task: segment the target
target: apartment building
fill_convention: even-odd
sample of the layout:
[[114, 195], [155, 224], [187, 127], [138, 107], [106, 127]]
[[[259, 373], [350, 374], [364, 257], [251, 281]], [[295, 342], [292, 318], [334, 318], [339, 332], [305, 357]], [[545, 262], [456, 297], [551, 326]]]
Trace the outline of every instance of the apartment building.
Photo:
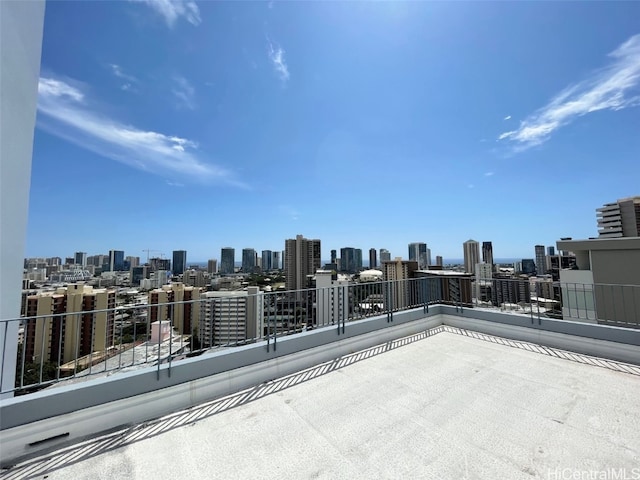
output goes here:
[[[60, 364], [68, 362], [93, 352], [103, 351], [114, 344], [114, 312], [116, 297], [116, 290], [96, 289], [79, 282], [50, 292], [42, 292], [26, 297], [26, 310], [24, 352], [26, 359], [38, 363], [42, 360]], [[93, 311], [110, 309], [111, 310], [95, 312]], [[42, 317], [34, 319], [29, 317]]]

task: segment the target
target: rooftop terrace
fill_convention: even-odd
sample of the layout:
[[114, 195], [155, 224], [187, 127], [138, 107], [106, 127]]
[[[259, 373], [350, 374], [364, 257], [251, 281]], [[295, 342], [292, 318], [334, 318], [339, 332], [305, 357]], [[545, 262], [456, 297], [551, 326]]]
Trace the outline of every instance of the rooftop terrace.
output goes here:
[[[622, 326], [617, 322], [570, 321], [547, 317], [543, 309], [530, 303], [518, 312], [477, 304], [465, 305], [431, 295], [434, 279], [416, 279], [400, 282], [329, 287], [286, 294], [262, 294], [246, 297], [260, 305], [258, 336], [223, 346], [184, 353], [188, 345], [182, 340], [165, 354], [136, 354], [136, 369], [129, 368], [132, 349], [66, 378], [57, 378], [35, 386], [45, 389], [3, 400], [0, 410], [0, 446], [4, 478], [113, 478], [182, 477], [185, 471], [196, 477], [234, 477], [302, 478], [308, 477], [563, 478], [564, 472], [600, 472], [607, 468], [632, 469], [640, 464], [640, 405], [635, 400], [640, 392], [640, 332], [637, 321]], [[362, 308], [363, 300], [378, 295], [381, 309]], [[276, 304], [296, 313], [285, 324]], [[142, 332], [152, 331], [149, 316], [144, 316]], [[4, 322], [32, 321], [31, 317]], [[561, 285], [567, 291], [577, 285]]]
[[441, 325], [407, 337], [365, 349], [150, 422], [139, 424], [21, 463], [6, 471], [3, 478], [93, 479], [98, 478], [183, 478], [187, 471], [190, 478], [602, 478], [584, 476], [596, 472], [626, 471], [626, 479], [639, 472], [640, 452], [640, 367]]

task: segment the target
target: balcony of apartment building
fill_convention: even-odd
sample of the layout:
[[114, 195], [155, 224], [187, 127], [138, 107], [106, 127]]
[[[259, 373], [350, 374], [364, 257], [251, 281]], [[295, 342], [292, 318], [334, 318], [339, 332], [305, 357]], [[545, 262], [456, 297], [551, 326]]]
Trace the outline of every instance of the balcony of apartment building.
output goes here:
[[[570, 472], [634, 472], [640, 457], [640, 408], [635, 400], [640, 393], [640, 303], [635, 304], [635, 322], [591, 322], [591, 309], [574, 307], [574, 320], [551, 318], [547, 304], [534, 297], [512, 309], [481, 299], [455, 297], [456, 292], [477, 291], [458, 284], [444, 301], [441, 278], [418, 278], [404, 281], [332, 286], [301, 292], [256, 293], [248, 295], [242, 312], [245, 338], [228, 338], [213, 348], [200, 347], [191, 333], [178, 331], [170, 318], [152, 324], [144, 306], [131, 307], [128, 339], [118, 328], [109, 351], [68, 363], [51, 375], [50, 364], [30, 362], [19, 347], [14, 398], [4, 400], [0, 409], [0, 445], [4, 478], [166, 478], [307, 477], [562, 478]], [[188, 302], [192, 312], [215, 311], [214, 298]], [[285, 304], [295, 315], [292, 328], [283, 328], [282, 312], [272, 306]], [[560, 285], [563, 296], [582, 291], [577, 285]], [[11, 322], [29, 323], [34, 317], [3, 320], [3, 328]], [[184, 302], [174, 302], [168, 310], [174, 313]], [[210, 326], [199, 331], [215, 332], [213, 313]], [[234, 318], [230, 329], [243, 324]]]

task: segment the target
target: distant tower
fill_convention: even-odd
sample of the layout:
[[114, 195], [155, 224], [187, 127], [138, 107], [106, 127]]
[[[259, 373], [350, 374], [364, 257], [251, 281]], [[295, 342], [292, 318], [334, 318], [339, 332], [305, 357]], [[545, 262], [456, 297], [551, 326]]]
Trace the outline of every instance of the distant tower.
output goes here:
[[419, 269], [424, 269], [428, 268], [429, 261], [427, 244], [422, 242], [415, 242], [408, 245], [409, 256], [409, 260], [416, 261]]
[[382, 262], [390, 261], [391, 259], [390, 253], [387, 249], [382, 248], [380, 251], [379, 256], [381, 266], [384, 263]]
[[357, 271], [356, 256], [356, 249], [353, 247], [345, 247], [340, 249], [340, 271], [347, 273], [354, 273]]
[[279, 251], [275, 251], [273, 252], [272, 253], [272, 269], [275, 270], [280, 270], [282, 269], [281, 258], [281, 252]]
[[266, 272], [270, 271], [274, 269], [273, 264], [273, 252], [270, 250], [262, 250], [262, 261], [261, 265], [262, 271]]
[[244, 248], [242, 252], [242, 269], [243, 273], [253, 273], [256, 266], [256, 253], [255, 249], [251, 248]]
[[208, 273], [213, 274], [217, 273], [217, 260], [215, 259], [209, 259], [208, 262], [207, 269]]
[[492, 241], [486, 241], [482, 243], [482, 262], [491, 265], [492, 271], [494, 267], [494, 261], [492, 245]]
[[369, 253], [369, 268], [373, 269], [377, 267], [377, 253], [375, 248], [370, 248]]
[[184, 250], [173, 251], [172, 274], [177, 275], [183, 274], [186, 269], [187, 257], [187, 252]]
[[235, 271], [235, 249], [231, 247], [226, 247], [221, 249], [220, 274], [233, 274]]
[[535, 245], [535, 259], [536, 271], [538, 275], [542, 275], [546, 274], [546, 267], [545, 246], [543, 245]]
[[480, 263], [480, 259], [479, 242], [471, 239], [463, 243], [464, 255], [464, 264], [466, 272], [475, 274], [476, 266], [477, 263]]
[[84, 268], [87, 264], [87, 253], [85, 252], [75, 252], [74, 257], [74, 262], [76, 265], [80, 265]]
[[109, 271], [124, 271], [124, 251], [114, 250], [109, 250]]
[[441, 256], [436, 256], [436, 265], [440, 267], [443, 267], [443, 257]]
[[331, 263], [334, 264], [336, 263], [337, 256], [337, 252], [334, 248], [332, 251], [331, 249]]

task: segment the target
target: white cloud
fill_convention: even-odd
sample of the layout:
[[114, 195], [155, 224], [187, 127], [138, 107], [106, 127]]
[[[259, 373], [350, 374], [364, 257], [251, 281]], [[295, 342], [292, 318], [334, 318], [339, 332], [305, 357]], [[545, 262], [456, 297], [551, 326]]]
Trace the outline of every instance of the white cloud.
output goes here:
[[177, 187], [184, 187], [184, 184], [177, 182], [173, 182], [166, 180], [167, 185]]
[[108, 64], [108, 66], [114, 76], [124, 82], [119, 86], [122, 91], [136, 92], [138, 90], [133, 86], [139, 84], [139, 80], [134, 76], [128, 74], [123, 71], [122, 67], [116, 64]]
[[172, 89], [172, 92], [178, 101], [178, 106], [192, 110], [196, 108], [195, 99], [195, 89], [187, 79], [181, 76], [174, 76], [174, 85]]
[[594, 73], [586, 79], [565, 89], [545, 106], [522, 121], [518, 129], [502, 133], [498, 138], [499, 141], [507, 139], [515, 144], [516, 150], [522, 150], [542, 143], [549, 139], [552, 133], [571, 122], [578, 117], [601, 110], [617, 110], [640, 105], [640, 35], [634, 35], [608, 55], [613, 59], [606, 67]]
[[152, 131], [147, 131], [128, 125], [90, 110], [84, 94], [76, 88], [62, 81], [50, 78], [41, 78], [39, 82], [39, 97], [38, 108], [40, 115], [37, 125], [55, 135], [108, 158], [119, 161], [132, 167], [160, 175], [168, 175], [206, 182], [220, 181], [246, 188], [244, 184], [234, 181], [229, 171], [204, 161], [196, 143], [188, 139]]
[[133, 83], [137, 83], [138, 79], [135, 77], [131, 75], [124, 73], [124, 72], [120, 66], [116, 64], [109, 64], [109, 66], [114, 76], [127, 81], [128, 82]]
[[282, 81], [285, 82], [290, 78], [288, 67], [285, 60], [285, 51], [279, 46], [268, 40], [268, 54], [270, 61], [271, 61], [276, 72], [279, 76]]
[[494, 175], [494, 172], [486, 172], [484, 175], [484, 176], [489, 177]]
[[162, 16], [163, 16], [168, 26], [172, 28], [180, 17], [182, 17], [192, 24], [196, 26], [202, 22], [199, 9], [195, 1], [191, 0], [131, 0], [145, 3]]
[[83, 102], [84, 98], [84, 94], [74, 87], [62, 81], [46, 78], [40, 78], [38, 86], [38, 92], [40, 97], [54, 97], [64, 99], [65, 97], [76, 102]]
[[508, 116], [504, 117], [504, 120], [508, 120], [512, 118], [511, 115], [506, 115]]

